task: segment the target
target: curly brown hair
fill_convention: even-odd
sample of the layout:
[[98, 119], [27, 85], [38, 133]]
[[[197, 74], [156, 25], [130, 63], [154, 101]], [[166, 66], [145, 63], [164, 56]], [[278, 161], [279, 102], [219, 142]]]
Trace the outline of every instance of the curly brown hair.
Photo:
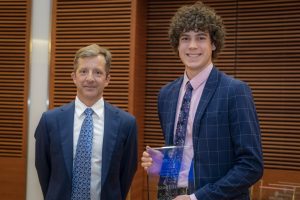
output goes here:
[[178, 52], [179, 39], [182, 33], [192, 31], [201, 31], [208, 32], [210, 36], [212, 42], [215, 46], [217, 48], [213, 51], [212, 56], [213, 59], [217, 57], [217, 56], [221, 51], [224, 45], [225, 35], [225, 28], [222, 20], [220, 16], [216, 14], [215, 10], [203, 4], [201, 1], [197, 1], [194, 5], [186, 5], [179, 8], [173, 17], [170, 24], [169, 31], [169, 37], [171, 45], [176, 53]]

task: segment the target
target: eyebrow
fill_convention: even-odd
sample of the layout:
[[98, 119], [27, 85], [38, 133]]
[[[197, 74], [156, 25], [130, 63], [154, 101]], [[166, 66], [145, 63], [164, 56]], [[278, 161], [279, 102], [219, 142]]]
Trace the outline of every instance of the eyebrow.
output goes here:
[[[198, 36], [208, 36], [208, 33], [204, 32], [199, 32], [195, 35]], [[185, 36], [191, 36], [186, 33], [182, 33], [180, 37]]]

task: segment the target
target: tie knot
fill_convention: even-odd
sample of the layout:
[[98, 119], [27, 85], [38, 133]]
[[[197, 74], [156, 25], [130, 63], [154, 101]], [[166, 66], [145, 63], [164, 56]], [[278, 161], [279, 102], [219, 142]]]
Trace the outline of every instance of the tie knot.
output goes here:
[[86, 116], [92, 116], [93, 112], [93, 109], [91, 108], [86, 108], [86, 110], [84, 112]]
[[190, 82], [188, 81], [186, 85], [186, 90], [188, 91], [192, 91], [193, 89], [193, 88]]

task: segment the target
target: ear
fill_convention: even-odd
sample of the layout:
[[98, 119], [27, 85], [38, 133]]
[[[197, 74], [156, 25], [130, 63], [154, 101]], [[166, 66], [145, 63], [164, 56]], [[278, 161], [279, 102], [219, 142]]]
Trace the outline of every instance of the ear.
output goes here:
[[109, 84], [110, 80], [111, 77], [109, 73], [106, 78], [105, 85], [106, 88]]
[[216, 47], [214, 43], [212, 45], [212, 50], [215, 51], [216, 49]]
[[71, 75], [72, 78], [75, 85], [76, 85], [76, 76], [75, 72], [72, 72]]

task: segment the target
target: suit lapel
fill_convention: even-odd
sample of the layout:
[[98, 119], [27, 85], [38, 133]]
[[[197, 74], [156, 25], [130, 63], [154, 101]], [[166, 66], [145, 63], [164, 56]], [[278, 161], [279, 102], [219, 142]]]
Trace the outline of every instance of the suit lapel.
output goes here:
[[219, 72], [214, 66], [209, 76], [203, 91], [200, 101], [198, 105], [197, 110], [194, 121], [193, 133], [196, 133], [192, 135], [194, 136], [194, 137], [198, 135], [197, 131], [195, 128], [195, 124], [200, 121], [208, 104], [212, 97], [218, 85], [219, 79]]
[[[167, 102], [169, 103], [167, 107], [168, 111], [166, 112], [170, 113], [166, 116], [171, 118], [169, 119], [171, 123], [167, 123], [169, 124], [169, 127], [167, 127], [166, 135], [165, 138], [168, 139], [167, 144], [168, 145], [173, 145], [174, 127], [176, 112], [177, 108], [178, 98], [181, 86], [183, 79], [183, 77], [181, 77], [175, 81], [171, 89], [167, 91], [166, 97], [170, 98], [169, 99]], [[168, 119], [167, 120], [168, 122]]]
[[105, 102], [104, 111], [104, 136], [103, 140], [102, 159], [102, 166], [101, 185], [103, 186], [104, 183], [106, 178], [112, 161], [111, 160], [113, 152], [116, 148], [115, 145], [118, 138], [118, 130], [120, 121], [120, 117], [119, 116], [118, 111], [109, 104]]
[[75, 103], [73, 102], [61, 108], [60, 112], [57, 118], [58, 122], [58, 130], [60, 130], [61, 142], [61, 146], [63, 150], [63, 154], [65, 162], [65, 163], [70, 180], [72, 179], [73, 156], [73, 129], [74, 119]]

